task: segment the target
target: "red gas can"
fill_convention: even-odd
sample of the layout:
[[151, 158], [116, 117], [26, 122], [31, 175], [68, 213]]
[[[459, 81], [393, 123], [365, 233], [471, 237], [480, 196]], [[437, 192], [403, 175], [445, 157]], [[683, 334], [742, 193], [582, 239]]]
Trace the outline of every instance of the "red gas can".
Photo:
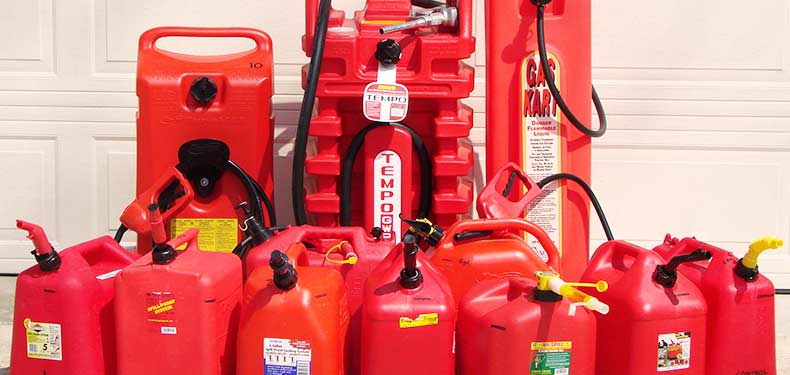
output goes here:
[[[316, 91], [318, 115], [312, 119], [309, 135], [317, 138], [315, 154], [308, 157], [305, 164], [306, 173], [316, 178], [314, 186], [309, 186], [303, 204], [318, 226], [355, 225], [370, 229], [377, 226], [384, 230], [383, 238], [399, 241], [406, 229], [397, 219], [397, 215], [428, 217], [442, 225], [449, 226], [461, 216], [468, 216], [473, 190], [469, 176], [473, 163], [472, 145], [468, 138], [472, 125], [472, 109], [459, 101], [471, 93], [474, 83], [474, 68], [462, 62], [474, 51], [472, 0], [452, 1], [440, 10], [413, 8], [411, 0], [367, 0], [365, 8], [354, 13], [353, 18], [346, 19], [344, 12], [332, 9], [330, 13], [321, 69]], [[311, 56], [319, 0], [306, 0], [306, 33], [302, 48]], [[447, 17], [448, 23], [388, 32], [385, 27], [401, 24], [417, 17]], [[348, 179], [346, 198], [342, 197], [341, 175]], [[362, 151], [359, 162], [354, 164], [357, 151]], [[300, 208], [296, 207], [297, 220], [301, 225]], [[307, 77], [308, 66], [304, 67], [303, 79]], [[418, 214], [418, 207], [430, 211]]]
[[[589, 124], [591, 119], [591, 0], [585, 0], [532, 0], [486, 1], [486, 93], [487, 99], [486, 116], [487, 128], [486, 168], [488, 175], [492, 175], [508, 162], [514, 162], [521, 166], [528, 175], [538, 179], [561, 172], [571, 173], [588, 182], [591, 176], [591, 137], [572, 126], [571, 116], [585, 124]], [[563, 276], [575, 279], [581, 275], [587, 263], [589, 235], [589, 199], [578, 185], [562, 183], [559, 190], [557, 186], [545, 188], [544, 198], [535, 202], [528, 212], [527, 218], [545, 228], [562, 253]], [[538, 44], [539, 34], [537, 28], [539, 7], [545, 23], [546, 70], [542, 67]], [[560, 108], [556, 95], [552, 94], [546, 78], [552, 76], [564, 102], [573, 112], [568, 113]], [[539, 250], [540, 244], [534, 239], [530, 239], [529, 245]]]
[[[268, 197], [272, 192], [273, 118], [271, 104], [273, 86], [271, 41], [268, 35], [259, 30], [240, 28], [195, 28], [165, 27], [148, 30], [140, 37], [137, 76], [137, 94], [139, 98], [139, 111], [137, 125], [137, 192], [140, 196], [171, 167], [180, 163], [179, 148], [188, 141], [207, 138], [223, 142], [229, 147], [231, 159], [261, 185]], [[230, 170], [207, 171], [201, 170], [187, 175], [197, 191], [195, 201], [178, 213], [171, 238], [187, 229], [194, 227], [201, 228], [201, 243], [204, 250], [231, 251], [243, 235], [237, 228], [237, 213], [233, 208], [248, 197], [247, 191]], [[164, 37], [221, 38], [248, 38], [255, 42], [255, 49], [230, 55], [214, 56], [194, 56], [163, 50], [157, 47], [157, 41]], [[140, 253], [150, 251], [150, 237], [143, 235], [138, 241]]]
[[[573, 288], [573, 284], [561, 281], [556, 273], [539, 273], [540, 283], [526, 278], [487, 280], [472, 288], [460, 302], [457, 338], [458, 342], [459, 374], [489, 375], [510, 374], [560, 374], [595, 375], [595, 318], [592, 312], [578, 306], [583, 305], [605, 314], [609, 310], [605, 304]], [[601, 292], [606, 290], [605, 282], [597, 286]]]
[[294, 243], [307, 244], [306, 259], [308, 266], [331, 268], [339, 272], [345, 281], [351, 318], [349, 332], [349, 345], [347, 345], [347, 356], [351, 362], [350, 373], [359, 374], [360, 333], [361, 325], [361, 308], [365, 283], [373, 271], [392, 250], [394, 243], [370, 236], [360, 227], [325, 228], [306, 225], [304, 226], [291, 226], [281, 231], [264, 243], [251, 249], [244, 257], [245, 274], [249, 277], [257, 269], [268, 268], [270, 256], [274, 250], [286, 249]]
[[756, 261], [762, 251], [782, 246], [782, 241], [774, 237], [766, 237], [752, 243], [746, 255], [740, 260], [730, 252], [692, 238], [677, 239], [668, 234], [663, 244], [653, 249], [666, 258], [687, 254], [697, 249], [712, 252], [712, 258], [709, 263], [703, 261], [681, 265], [679, 269], [681, 273], [698, 286], [705, 296], [708, 305], [707, 328], [707, 373], [711, 375], [726, 374], [761, 374], [772, 375], [776, 374], [776, 357], [774, 287], [770, 280], [759, 273]]
[[[709, 258], [711, 254], [702, 251], [680, 258], [674, 258], [667, 265], [661, 256], [654, 252], [623, 241], [609, 241], [601, 246], [594, 254], [581, 280], [587, 281], [604, 280], [609, 284], [609, 289], [604, 296], [612, 311], [607, 315], [599, 315], [597, 322], [596, 375], [609, 375], [655, 374], [667, 371], [680, 375], [705, 375], [706, 321], [707, 308], [704, 297], [698, 288], [682, 275], [676, 273], [676, 267], [681, 263]], [[590, 293], [597, 296], [597, 292]]]
[[[117, 330], [118, 370], [119, 375], [160, 374], [181, 374], [230, 375], [235, 373], [235, 345], [242, 294], [242, 272], [240, 259], [234, 254], [201, 251], [197, 245], [198, 229], [191, 229], [168, 242], [155, 245], [153, 250], [122, 271], [116, 278], [116, 306], [115, 321]], [[174, 250], [185, 244], [183, 252]]]
[[20, 273], [16, 283], [16, 288], [10, 374], [17, 375], [45, 374], [84, 375], [116, 374], [115, 335], [113, 315], [113, 285], [116, 273], [134, 261], [134, 255], [119, 246], [111, 237], [105, 236], [66, 249], [59, 253], [53, 249], [41, 227], [18, 220], [17, 227], [27, 231], [35, 246], [33, 253], [39, 264]]
[[290, 374], [343, 375], [345, 370], [344, 348], [349, 321], [349, 311], [343, 279], [337, 271], [331, 269], [307, 266], [307, 251], [302, 243], [293, 243], [285, 254], [277, 250], [272, 253], [269, 266], [256, 269], [249, 277], [244, 287], [244, 301], [238, 339], [237, 375], [277, 375]]
[[379, 266], [370, 277], [365, 287], [365, 297], [362, 309], [362, 353], [361, 373], [367, 375], [401, 374], [406, 373], [417, 375], [454, 375], [455, 361], [454, 337], [456, 318], [456, 308], [451, 291], [444, 276], [434, 268], [420, 250], [413, 235], [407, 232], [403, 240]]

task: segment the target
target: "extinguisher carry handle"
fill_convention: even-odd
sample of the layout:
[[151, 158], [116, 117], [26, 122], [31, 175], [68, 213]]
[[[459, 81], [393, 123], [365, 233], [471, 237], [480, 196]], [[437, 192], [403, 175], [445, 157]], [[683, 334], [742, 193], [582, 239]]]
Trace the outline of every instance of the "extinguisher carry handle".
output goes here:
[[[479, 216], [491, 219], [498, 218], [504, 218], [523, 217], [524, 212], [529, 204], [542, 193], [541, 189], [519, 166], [514, 163], [510, 162], [500, 169], [481, 191], [477, 199], [477, 209]], [[514, 185], [515, 179], [519, 177], [527, 191], [515, 202], [511, 201], [508, 197]], [[507, 184], [504, 188], [498, 184], [506, 174], [508, 178]]]
[[264, 32], [256, 29], [236, 27], [230, 28], [214, 28], [192, 27], [159, 27], [148, 30], [142, 34], [139, 40], [139, 47], [140, 51], [154, 51], [158, 52], [162, 51], [155, 46], [157, 40], [166, 37], [200, 37], [223, 38], [247, 38], [253, 40], [256, 44], [256, 50], [260, 51], [269, 52], [271, 45], [271, 38]]
[[179, 235], [174, 238], [167, 243], [170, 246], [175, 249], [182, 245], [186, 243], [187, 245], [184, 251], [199, 251], [198, 243], [198, 239], [199, 229], [195, 228], [191, 228]]
[[149, 206], [158, 202], [160, 195], [172, 184], [177, 181], [183, 189], [184, 195], [178, 198], [175, 198], [166, 211], [162, 213], [162, 220], [167, 223], [193, 200], [195, 194], [192, 185], [184, 175], [174, 167], [169, 167], [165, 173], [150, 187], [126, 207], [120, 218], [121, 223], [131, 230], [139, 234], [147, 234], [151, 232], [151, 228], [149, 220]]
[[535, 224], [526, 220], [514, 218], [507, 218], [503, 219], [491, 219], [465, 220], [458, 222], [448, 229], [441, 241], [436, 245], [436, 249], [444, 249], [450, 252], [454, 244], [455, 235], [466, 232], [500, 231], [510, 231], [525, 232], [535, 237], [547, 253], [548, 259], [546, 263], [555, 271], [560, 272], [560, 258], [559, 251], [547, 233], [541, 228]]

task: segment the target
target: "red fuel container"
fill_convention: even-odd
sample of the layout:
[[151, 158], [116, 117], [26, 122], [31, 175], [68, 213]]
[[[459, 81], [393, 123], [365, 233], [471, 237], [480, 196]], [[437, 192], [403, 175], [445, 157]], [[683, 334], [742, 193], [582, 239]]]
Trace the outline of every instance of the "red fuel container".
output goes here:
[[349, 320], [349, 313], [345, 287], [341, 275], [333, 269], [307, 266], [307, 251], [302, 243], [293, 243], [285, 254], [277, 250], [272, 253], [268, 266], [257, 268], [248, 278], [244, 288], [244, 300], [238, 338], [237, 375], [277, 375], [292, 374], [341, 375], [345, 373], [345, 343]]
[[115, 333], [113, 314], [114, 279], [117, 273], [134, 261], [135, 256], [121, 247], [108, 235], [65, 249], [59, 253], [54, 250], [39, 226], [18, 220], [16, 226], [29, 232], [29, 237], [35, 244], [34, 256], [39, 264], [20, 273], [17, 279], [15, 301], [10, 375], [49, 374], [80, 375], [116, 374]]
[[414, 235], [407, 233], [402, 243], [398, 244], [373, 273], [365, 286], [365, 297], [362, 308], [362, 353], [361, 373], [365, 375], [393, 375], [406, 373], [416, 375], [453, 375], [455, 368], [454, 337], [456, 318], [456, 309], [452, 294], [445, 278], [427, 259], [418, 248]]
[[712, 252], [712, 258], [709, 262], [703, 261], [681, 265], [678, 270], [698, 287], [704, 295], [708, 304], [707, 327], [707, 373], [711, 375], [720, 374], [757, 374], [776, 375], [775, 308], [774, 286], [769, 279], [759, 273], [756, 261], [760, 253], [766, 250], [782, 246], [782, 241], [774, 237], [767, 237], [753, 242], [744, 258], [739, 259], [730, 252], [692, 238], [677, 239], [668, 234], [663, 244], [653, 249], [666, 258], [690, 253], [697, 249]]
[[[242, 271], [240, 259], [234, 254], [201, 251], [197, 245], [198, 229], [191, 229], [169, 242], [155, 245], [153, 250], [122, 271], [116, 278], [116, 307], [115, 320], [117, 332], [118, 375], [156, 374], [230, 375], [235, 373], [235, 345], [242, 294]], [[186, 243], [185, 251], [174, 250]]]
[[610, 314], [597, 316], [596, 375], [614, 375], [655, 374], [667, 371], [679, 375], [705, 375], [706, 321], [707, 306], [701, 291], [685, 277], [677, 273], [676, 268], [680, 263], [709, 258], [710, 253], [698, 252], [679, 258], [674, 258], [667, 265], [663, 258], [655, 252], [623, 241], [609, 241], [598, 248], [582, 278], [583, 281], [605, 280], [609, 285], [609, 290], [603, 296], [596, 292], [590, 293], [605, 299], [611, 308]]

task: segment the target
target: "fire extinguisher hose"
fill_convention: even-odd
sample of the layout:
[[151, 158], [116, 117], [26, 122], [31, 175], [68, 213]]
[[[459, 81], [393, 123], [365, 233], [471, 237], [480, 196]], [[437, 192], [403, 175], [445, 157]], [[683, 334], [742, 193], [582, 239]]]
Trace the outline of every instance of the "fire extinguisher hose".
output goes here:
[[549, 65], [545, 41], [544, 16], [545, 4], [537, 4], [537, 39], [540, 58], [541, 68], [545, 73], [546, 82], [549, 89], [557, 104], [570, 121], [573, 126], [581, 132], [591, 137], [601, 137], [606, 133], [607, 127], [607, 121], [603, 106], [597, 93], [593, 85], [592, 89], [592, 100], [598, 115], [600, 125], [598, 129], [594, 130], [590, 127], [585, 125], [574, 115], [561, 95], [554, 78]]
[[575, 175], [567, 173], [560, 173], [548, 176], [537, 183], [541, 189], [552, 182], [564, 179], [573, 181], [581, 187], [589, 197], [592, 204], [598, 216], [608, 241], [614, 240], [614, 237], [607, 219], [600, 203], [590, 186], [581, 178]]
[[412, 129], [404, 124], [398, 123], [388, 123], [374, 122], [369, 125], [356, 134], [346, 151], [341, 170], [340, 213], [340, 226], [351, 226], [351, 194], [353, 167], [356, 157], [364, 142], [367, 133], [377, 128], [384, 126], [394, 126], [405, 130], [410, 134], [412, 141], [412, 145], [418, 157], [420, 165], [420, 201], [417, 218], [426, 218], [431, 211], [433, 185], [432, 178], [433, 172], [431, 159], [426, 147], [421, 137]]

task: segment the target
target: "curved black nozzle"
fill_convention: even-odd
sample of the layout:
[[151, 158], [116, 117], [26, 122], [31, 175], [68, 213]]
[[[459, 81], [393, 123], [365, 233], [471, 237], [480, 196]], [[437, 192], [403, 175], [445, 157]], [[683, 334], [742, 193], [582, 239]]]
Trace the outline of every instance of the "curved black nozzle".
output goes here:
[[269, 264], [273, 271], [273, 281], [276, 287], [282, 290], [289, 290], [295, 287], [298, 280], [298, 276], [293, 266], [287, 261], [289, 260], [286, 254], [276, 249], [271, 255]]
[[677, 267], [684, 263], [711, 259], [712, 255], [710, 251], [703, 251], [700, 247], [691, 253], [674, 257], [666, 264], [657, 266], [656, 273], [654, 278], [655, 282], [666, 288], [673, 288], [677, 279]]
[[404, 267], [400, 275], [400, 285], [407, 289], [416, 289], [422, 284], [423, 278], [421, 273], [417, 267], [417, 254], [419, 251], [419, 247], [416, 243], [417, 239], [413, 234], [408, 233], [403, 237], [404, 261]]
[[491, 235], [494, 232], [490, 230], [485, 230], [483, 231], [472, 231], [460, 233], [455, 234], [453, 238], [454, 242], [458, 242], [475, 239]]
[[[426, 219], [409, 219], [404, 217], [402, 213], [398, 217], [410, 226], [410, 231], [425, 239], [430, 246], [434, 246], [438, 244], [445, 235], [444, 229], [437, 225], [432, 223]], [[406, 236], [410, 235], [408, 232], [404, 237], [404, 241]]]

